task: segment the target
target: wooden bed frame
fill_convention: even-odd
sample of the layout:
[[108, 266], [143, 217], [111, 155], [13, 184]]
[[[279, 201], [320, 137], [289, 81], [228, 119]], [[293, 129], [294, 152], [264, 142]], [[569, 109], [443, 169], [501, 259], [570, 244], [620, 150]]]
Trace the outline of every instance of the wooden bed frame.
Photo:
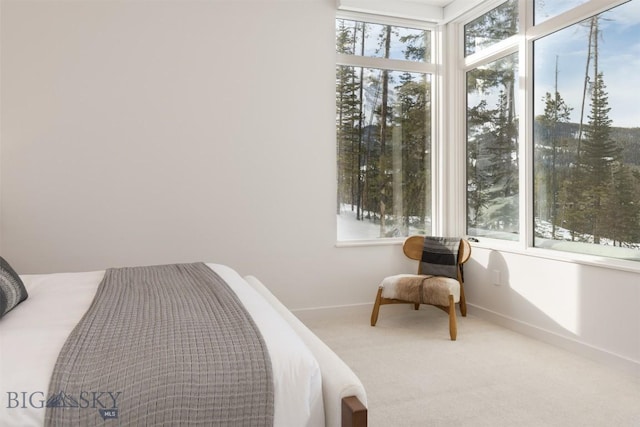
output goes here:
[[368, 413], [367, 409], [357, 397], [353, 396], [342, 398], [342, 427], [367, 427], [367, 419]]

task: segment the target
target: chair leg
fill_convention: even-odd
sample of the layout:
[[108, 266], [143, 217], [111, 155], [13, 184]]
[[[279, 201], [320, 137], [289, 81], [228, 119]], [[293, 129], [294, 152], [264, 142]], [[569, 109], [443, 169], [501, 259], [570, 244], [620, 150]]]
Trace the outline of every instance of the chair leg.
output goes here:
[[464, 288], [461, 282], [460, 291], [460, 307], [461, 315], [465, 318], [467, 314], [466, 297], [465, 299]]
[[455, 304], [454, 300], [453, 295], [449, 295], [449, 322], [450, 336], [451, 340], [455, 341], [457, 337], [457, 324], [455, 310]]
[[414, 303], [414, 310], [419, 310], [420, 304], [418, 303]]
[[381, 296], [383, 288], [379, 287], [375, 301], [373, 309], [371, 316], [371, 326], [375, 326], [377, 322], [381, 300]]

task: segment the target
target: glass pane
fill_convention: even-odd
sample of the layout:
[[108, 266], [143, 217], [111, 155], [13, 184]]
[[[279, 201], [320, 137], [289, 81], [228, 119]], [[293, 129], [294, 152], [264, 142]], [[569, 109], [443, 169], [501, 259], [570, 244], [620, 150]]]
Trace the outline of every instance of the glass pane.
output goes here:
[[431, 75], [427, 74], [390, 71], [338, 65], [336, 77], [336, 105], [338, 192], [338, 241], [406, 236], [416, 233], [431, 234]]
[[519, 203], [518, 199], [519, 187], [518, 164], [518, 123], [516, 79], [518, 71], [517, 54], [513, 54], [467, 72], [467, 233], [472, 236], [484, 236], [508, 240], [517, 240], [519, 229]]
[[640, 87], [640, 79], [637, 42], [640, 38], [640, 21], [636, 18], [640, 13], [640, 0], [622, 5], [534, 42], [535, 75], [534, 86], [535, 196], [535, 246], [635, 260], [640, 260], [640, 109], [635, 88]]
[[431, 31], [415, 29], [354, 21], [341, 19], [336, 19], [336, 28], [337, 52], [352, 55], [424, 62], [431, 62]]
[[536, 25], [547, 20], [548, 19], [567, 11], [590, 0], [535, 0], [534, 5], [534, 25]]
[[517, 0], [510, 0], [465, 25], [464, 30], [465, 56], [475, 53], [482, 49], [508, 38], [518, 33], [518, 4]]

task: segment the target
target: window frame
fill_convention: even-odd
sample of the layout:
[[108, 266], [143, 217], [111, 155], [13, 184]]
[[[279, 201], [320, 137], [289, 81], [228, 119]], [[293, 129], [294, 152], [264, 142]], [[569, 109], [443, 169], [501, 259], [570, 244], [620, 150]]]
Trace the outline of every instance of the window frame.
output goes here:
[[463, 194], [464, 204], [462, 211], [457, 213], [458, 223], [456, 229], [461, 230], [461, 235], [467, 235], [467, 178], [466, 174], [467, 130], [467, 121], [466, 82], [467, 72], [518, 52], [518, 84], [517, 88], [519, 101], [517, 105], [519, 120], [519, 149], [518, 154], [520, 161], [518, 165], [519, 177], [519, 208], [518, 212], [519, 226], [518, 240], [505, 240], [486, 237], [473, 237], [480, 242], [473, 243], [488, 242], [491, 248], [512, 250], [521, 246], [522, 241], [528, 239], [525, 227], [528, 227], [526, 215], [527, 203], [522, 199], [527, 198], [525, 170], [525, 163], [529, 160], [526, 154], [527, 140], [522, 136], [526, 135], [526, 94], [522, 82], [527, 80], [525, 76], [526, 71], [523, 55], [524, 33], [526, 18], [524, 0], [519, 1], [518, 17], [519, 32], [512, 36], [465, 57], [465, 25], [502, 4], [507, 0], [493, 0], [467, 13], [450, 25], [460, 41], [454, 46], [449, 45], [449, 49], [458, 59], [458, 68], [461, 97], [454, 98], [454, 103], [458, 103], [454, 117], [461, 136], [460, 144], [463, 148], [464, 158], [460, 159], [464, 166], [464, 175], [461, 179], [462, 185], [458, 190]]
[[[464, 25], [502, 4], [506, 0], [491, 0], [451, 21], [447, 26], [445, 51], [451, 56], [446, 62], [455, 68], [448, 74], [452, 81], [447, 85], [450, 94], [448, 98], [452, 104], [448, 109], [452, 118], [449, 129], [460, 147], [455, 161], [466, 166], [466, 120], [466, 72], [517, 51], [519, 64], [518, 80], [519, 102], [519, 176], [520, 182], [519, 205], [520, 233], [518, 241], [511, 241], [481, 237], [471, 244], [476, 247], [568, 262], [640, 273], [640, 262], [587, 254], [534, 247], [534, 173], [533, 108], [534, 102], [533, 83], [533, 69], [534, 65], [533, 50], [534, 41], [627, 2], [627, 0], [592, 0], [548, 19], [537, 25], [533, 26], [533, 12], [534, 2], [530, 0], [519, 0], [519, 30], [518, 34], [465, 57], [464, 39]], [[466, 182], [466, 167], [454, 175], [449, 173], [446, 178], [456, 183], [456, 190], [462, 195], [455, 204], [449, 204], [449, 218], [455, 218], [455, 224], [450, 225], [449, 230], [460, 235], [465, 235], [467, 231]]]
[[[427, 74], [431, 74], [431, 103], [432, 107], [431, 116], [431, 174], [432, 192], [431, 197], [432, 219], [432, 233], [436, 233], [442, 229], [442, 216], [439, 212], [439, 201], [442, 193], [439, 185], [441, 170], [440, 138], [442, 127], [440, 122], [442, 107], [441, 97], [442, 89], [441, 59], [442, 55], [442, 27], [429, 22], [349, 11], [338, 11], [334, 20], [342, 19], [376, 24], [396, 26], [431, 31], [431, 62], [420, 62], [343, 54], [335, 52], [335, 66], [350, 66]], [[336, 229], [336, 247], [378, 246], [385, 245], [395, 245], [403, 243], [406, 237], [383, 237], [375, 239], [369, 239], [339, 240]], [[338, 190], [336, 186], [335, 190], [336, 194]], [[336, 140], [334, 145], [338, 145]]]

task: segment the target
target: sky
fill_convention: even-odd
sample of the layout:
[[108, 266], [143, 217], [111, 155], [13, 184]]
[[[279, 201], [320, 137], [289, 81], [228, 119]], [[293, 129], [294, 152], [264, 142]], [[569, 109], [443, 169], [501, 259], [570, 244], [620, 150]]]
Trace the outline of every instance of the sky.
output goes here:
[[534, 4], [535, 14], [535, 25], [539, 24], [549, 18], [557, 15], [573, 8], [587, 2], [589, 0], [536, 0]]
[[[599, 25], [601, 33], [598, 41], [599, 47], [599, 69], [603, 74], [610, 110], [609, 115], [615, 127], [640, 127], [640, 103], [638, 103], [638, 92], [640, 88], [640, 0], [635, 0], [601, 14]], [[558, 58], [558, 91], [568, 105], [573, 107], [571, 122], [579, 122], [584, 77], [587, 57], [589, 26], [577, 24], [536, 41], [534, 45], [535, 64], [534, 79], [535, 115], [542, 114], [544, 107], [542, 99], [546, 91], [553, 93], [556, 55]], [[587, 101], [585, 108], [585, 120], [590, 108]], [[593, 70], [590, 74], [593, 81]]]

